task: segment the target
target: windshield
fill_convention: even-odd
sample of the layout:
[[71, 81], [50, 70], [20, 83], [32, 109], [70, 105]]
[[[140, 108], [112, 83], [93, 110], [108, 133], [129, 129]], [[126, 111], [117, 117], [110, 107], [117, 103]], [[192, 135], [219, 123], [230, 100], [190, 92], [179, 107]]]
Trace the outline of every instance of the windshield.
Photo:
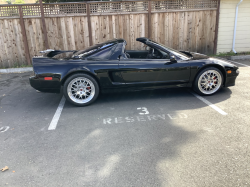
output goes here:
[[183, 53], [179, 51], [166, 46], [162, 44], [158, 43], [155, 42], [150, 40], [149, 42], [156, 46], [163, 48], [164, 48], [172, 54], [183, 60], [187, 60], [191, 58], [190, 57]]

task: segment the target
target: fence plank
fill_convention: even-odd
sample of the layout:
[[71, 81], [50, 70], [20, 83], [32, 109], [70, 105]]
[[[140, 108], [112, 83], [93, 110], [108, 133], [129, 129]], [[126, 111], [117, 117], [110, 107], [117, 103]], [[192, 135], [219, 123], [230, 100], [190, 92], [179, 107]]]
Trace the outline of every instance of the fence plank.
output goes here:
[[21, 32], [23, 39], [24, 45], [24, 49], [27, 62], [27, 64], [31, 64], [31, 59], [29, 49], [27, 37], [26, 32], [25, 26], [24, 22], [23, 15], [22, 7], [20, 5], [18, 6], [19, 10], [20, 20]]
[[219, 22], [220, 10], [220, 1], [222, 0], [217, 0], [217, 5], [216, 20], [215, 32], [214, 39], [214, 45], [213, 54], [216, 54], [217, 53], [217, 49], [218, 35]]
[[82, 31], [80, 27], [80, 24], [78, 23], [82, 23], [80, 21], [80, 17], [74, 17], [72, 18], [73, 26], [73, 30], [75, 41], [74, 40], [75, 45], [75, 49], [78, 50], [80, 50], [83, 42], [82, 37], [83, 39], [82, 35]]
[[169, 44], [168, 44], [172, 49], [173, 47], [173, 32], [174, 34], [173, 29], [173, 18], [174, 14], [172, 13], [168, 13], [169, 17], [169, 23], [168, 38]]
[[[11, 43], [9, 34], [10, 30], [9, 25], [7, 20], [4, 20], [4, 25], [6, 30], [5, 35], [6, 50], [7, 54], [8, 57], [12, 56], [12, 54]], [[10, 66], [14, 64], [12, 63], [11, 63], [9, 59], [7, 59], [7, 64]], [[15, 63], [15, 59], [13, 58], [14, 59], [14, 63]]]
[[89, 34], [88, 27], [86, 27], [86, 26], [88, 22], [86, 17], [82, 17], [80, 18], [81, 20], [81, 27], [83, 30], [83, 36], [82, 34], [83, 41], [83, 45], [81, 46], [83, 50], [86, 46], [87, 47], [90, 46], [89, 39]]
[[134, 33], [135, 29], [133, 24], [134, 20], [134, 16], [136, 16], [131, 14], [130, 17], [130, 39], [131, 49], [134, 50], [135, 50], [135, 31]]
[[39, 0], [41, 15], [42, 25], [42, 29], [44, 38], [45, 46], [48, 50], [49, 48], [49, 46], [47, 34], [47, 28], [45, 23], [44, 10], [44, 9], [42, 1], [43, 0]]
[[67, 50], [68, 49], [67, 34], [66, 27], [66, 23], [65, 19], [67, 18], [62, 18], [61, 21], [61, 30], [62, 42], [63, 50]]
[[[20, 24], [18, 19], [14, 19], [13, 22], [13, 26], [14, 26], [13, 28], [15, 35], [13, 39], [12, 39], [14, 43], [13, 42], [13, 46], [15, 46], [17, 51], [17, 57], [18, 55], [17, 61], [19, 64], [20, 65], [25, 64], [25, 57], [23, 49], [22, 35], [20, 35]], [[0, 32], [0, 36], [1, 38], [1, 34]]]
[[1, 67], [6, 68], [4, 67], [8, 67], [8, 66], [7, 62], [6, 64], [8, 56], [6, 50], [7, 46], [5, 45], [7, 45], [5, 39], [6, 41], [6, 37], [4, 36], [6, 36], [5, 32], [6, 30], [4, 24], [4, 20], [0, 20], [0, 41], [2, 45], [1, 48], [2, 49], [1, 52]]
[[[7, 24], [9, 24], [9, 26], [10, 32], [8, 33], [10, 42], [10, 47], [13, 57], [15, 61], [14, 63], [18, 65], [20, 65], [18, 54], [18, 53], [15, 40], [11, 39], [13, 38], [17, 38], [16, 37], [14, 30], [14, 20], [13, 20]], [[9, 62], [13, 64], [11, 61]], [[15, 47], [12, 47], [13, 46]]]
[[152, 24], [152, 22], [151, 15], [152, 17], [151, 13], [152, 5], [151, 1], [148, 1], [148, 38], [151, 38], [152, 37], [151, 33], [152, 34], [151, 30], [152, 32], [152, 26], [151, 28]]
[[200, 52], [198, 51], [200, 47], [199, 43], [200, 44], [199, 29], [199, 23], [200, 25], [199, 18], [199, 11], [196, 15], [195, 13], [195, 20], [194, 18], [195, 24], [195, 37], [193, 38], [195, 41], [195, 51]]
[[124, 26], [125, 24], [124, 28], [123, 26], [124, 32], [125, 33], [127, 34], [124, 36], [124, 38], [127, 42], [127, 46], [126, 47], [127, 49], [131, 49], [131, 44], [130, 39], [131, 35], [129, 34], [131, 34], [130, 29], [130, 15], [123, 15], [124, 19], [125, 17], [125, 21], [124, 24], [125, 22]]
[[90, 13], [90, 4], [87, 4], [86, 11], [87, 11], [87, 15], [88, 27], [88, 31], [89, 35], [88, 33], [89, 38], [89, 42], [90, 46], [93, 45], [92, 32], [91, 24], [92, 26], [91, 22]]
[[183, 23], [183, 44], [182, 48], [183, 50], [187, 50], [188, 48], [187, 42], [188, 40], [188, 33], [189, 29], [188, 24], [188, 20], [189, 12], [184, 12]]
[[178, 20], [179, 22], [178, 18], [179, 20], [179, 15], [178, 13], [174, 13], [173, 16], [173, 29], [172, 33], [171, 33], [173, 37], [172, 36], [173, 40], [173, 48], [178, 49], [179, 49], [179, 27]]

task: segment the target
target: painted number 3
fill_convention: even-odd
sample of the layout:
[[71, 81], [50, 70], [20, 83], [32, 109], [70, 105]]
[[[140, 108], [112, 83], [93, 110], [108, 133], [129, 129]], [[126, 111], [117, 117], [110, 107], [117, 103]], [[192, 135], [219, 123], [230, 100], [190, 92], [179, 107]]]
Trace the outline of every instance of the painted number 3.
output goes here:
[[149, 114], [149, 113], [146, 107], [139, 107], [141, 108], [137, 108], [137, 110], [141, 110], [143, 112], [138, 113], [141, 115], [145, 115]]

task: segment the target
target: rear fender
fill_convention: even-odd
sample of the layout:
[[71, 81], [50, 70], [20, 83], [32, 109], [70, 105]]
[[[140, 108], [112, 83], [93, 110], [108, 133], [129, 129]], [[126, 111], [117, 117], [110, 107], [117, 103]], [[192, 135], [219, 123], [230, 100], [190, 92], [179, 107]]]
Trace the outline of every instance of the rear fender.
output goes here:
[[74, 74], [81, 73], [89, 75], [94, 78], [97, 82], [100, 88], [100, 84], [99, 80], [96, 75], [85, 67], [85, 68], [81, 70], [77, 70], [73, 69], [75, 70], [70, 70], [66, 75], [62, 77], [61, 84], [63, 86], [65, 82], [70, 76]]

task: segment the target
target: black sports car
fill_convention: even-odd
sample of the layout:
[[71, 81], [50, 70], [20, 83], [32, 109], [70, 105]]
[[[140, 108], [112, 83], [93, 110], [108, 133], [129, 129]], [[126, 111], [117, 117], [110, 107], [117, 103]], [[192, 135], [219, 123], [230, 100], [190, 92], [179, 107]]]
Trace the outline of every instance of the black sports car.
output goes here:
[[125, 50], [126, 42], [124, 39], [115, 39], [99, 44], [90, 47], [84, 50], [76, 51], [70, 51], [50, 50], [42, 51], [43, 56], [35, 56], [33, 59], [34, 76], [30, 77], [30, 83], [33, 88], [42, 92], [60, 92], [62, 85], [64, 94], [68, 101], [78, 106], [85, 106], [94, 102], [97, 98], [100, 92], [115, 91], [122, 91], [148, 89], [154, 89], [172, 87], [192, 87], [199, 95], [211, 95], [217, 92], [223, 86], [227, 87], [235, 85], [235, 80], [239, 73], [238, 67], [223, 59], [211, 58], [202, 54], [185, 51], [177, 51], [144, 37], [135, 39], [145, 45], [145, 50]]

